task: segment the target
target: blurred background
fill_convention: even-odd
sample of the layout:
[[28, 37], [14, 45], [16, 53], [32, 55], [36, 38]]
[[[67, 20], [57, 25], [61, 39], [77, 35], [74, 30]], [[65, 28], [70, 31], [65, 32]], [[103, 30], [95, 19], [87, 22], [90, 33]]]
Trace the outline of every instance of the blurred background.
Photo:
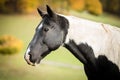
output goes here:
[[50, 6], [56, 13], [60, 13], [60, 14], [77, 16], [78, 17], [88, 19], [93, 21], [100, 22], [113, 25], [119, 27], [120, 27], [120, 0], [0, 0], [0, 80], [57, 80], [87, 80], [86, 76], [84, 72], [82, 63], [81, 63], [66, 49], [62, 47], [48, 55], [45, 59], [42, 60], [41, 64], [35, 67], [31, 66], [30, 66], [25, 62], [24, 58], [24, 54], [26, 50], [28, 45], [32, 38], [35, 32], [35, 29], [41, 20], [41, 18], [38, 13], [37, 10], [38, 6], [41, 10], [46, 11], [46, 4]]

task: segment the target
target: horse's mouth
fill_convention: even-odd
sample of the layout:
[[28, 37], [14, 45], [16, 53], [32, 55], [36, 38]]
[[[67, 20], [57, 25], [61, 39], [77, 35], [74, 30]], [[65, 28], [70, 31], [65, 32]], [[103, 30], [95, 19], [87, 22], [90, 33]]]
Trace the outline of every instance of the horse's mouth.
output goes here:
[[32, 66], [35, 66], [40, 63], [40, 62], [42, 58], [39, 58], [34, 61], [30, 61], [30, 55], [25, 55], [25, 57], [24, 57], [27, 63]]

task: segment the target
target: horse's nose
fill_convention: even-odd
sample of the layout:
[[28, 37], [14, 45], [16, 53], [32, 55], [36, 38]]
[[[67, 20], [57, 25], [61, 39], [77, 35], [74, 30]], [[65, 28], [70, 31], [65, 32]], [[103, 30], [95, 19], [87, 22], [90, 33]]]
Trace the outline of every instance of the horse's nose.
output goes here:
[[30, 61], [30, 55], [29, 54], [25, 54], [24, 57], [24, 58], [28, 64], [34, 66], [35, 64], [34, 63]]
[[33, 63], [37, 63], [38, 56], [34, 55], [33, 53], [29, 53], [30, 57], [29, 55], [29, 60]]
[[30, 61], [31, 56], [30, 53], [30, 51], [31, 53], [30, 48], [28, 48], [24, 56], [24, 58], [29, 65], [33, 65], [34, 67], [34, 63]]

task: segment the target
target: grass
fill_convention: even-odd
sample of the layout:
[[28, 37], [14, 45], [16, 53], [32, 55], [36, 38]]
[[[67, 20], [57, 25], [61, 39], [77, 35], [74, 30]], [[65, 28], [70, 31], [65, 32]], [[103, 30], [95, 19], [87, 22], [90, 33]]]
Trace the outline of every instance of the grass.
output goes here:
[[[0, 61], [0, 80], [39, 80], [37, 79], [44, 80], [69, 80], [67, 79], [72, 80], [85, 80], [86, 78], [84, 74], [84, 71], [79, 69], [74, 69], [62, 67], [58, 67], [50, 65], [44, 64], [43, 63], [36, 67], [30, 66], [24, 63], [26, 62], [22, 59], [23, 55], [19, 54], [15, 54], [17, 55], [7, 56], [9, 55], [3, 56], [5, 55], [0, 55], [1, 60]], [[74, 72], [76, 73], [73, 73]]]
[[[41, 18], [39, 16], [27, 15], [0, 15], [0, 35], [7, 34], [13, 35], [17, 37], [23, 41], [24, 45], [23, 49], [19, 54], [11, 55], [0, 55], [0, 80], [39, 80], [37, 79], [44, 80], [81, 80], [85, 80], [87, 79], [83, 70], [84, 69], [75, 69], [58, 66], [50, 65], [42, 63], [37, 67], [35, 67], [27, 65], [23, 57], [25, 51], [27, 47], [27, 46], [32, 38], [34, 34], [35, 27], [38, 25]], [[62, 47], [59, 48], [59, 49], [55, 51], [50, 54], [42, 61], [47, 60], [58, 62], [61, 62], [65, 64], [77, 65], [80, 66], [82, 65], [69, 51]], [[120, 27], [120, 22], [119, 24], [120, 19], [117, 17], [106, 14], [104, 14], [98, 17], [99, 16], [94, 16], [86, 13], [86, 12], [79, 14], [75, 12], [70, 12], [73, 14], [80, 17], [89, 19], [94, 20], [100, 22], [108, 23], [112, 25], [114, 25]]]

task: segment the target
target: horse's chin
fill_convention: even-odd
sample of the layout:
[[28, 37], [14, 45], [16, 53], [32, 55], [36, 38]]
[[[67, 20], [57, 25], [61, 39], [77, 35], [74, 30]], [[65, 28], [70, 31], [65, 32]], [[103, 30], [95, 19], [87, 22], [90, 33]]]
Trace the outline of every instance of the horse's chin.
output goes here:
[[41, 60], [38, 61], [40, 62], [31, 63], [27, 63], [32, 66], [36, 66], [40, 64]]
[[41, 63], [39, 63], [35, 63], [30, 66], [39, 66], [37, 65]]
[[35, 63], [32, 63], [32, 66], [37, 66], [39, 63], [40, 65], [40, 63], [42, 59], [43, 58], [38, 58], [40, 59], [37, 59]]

